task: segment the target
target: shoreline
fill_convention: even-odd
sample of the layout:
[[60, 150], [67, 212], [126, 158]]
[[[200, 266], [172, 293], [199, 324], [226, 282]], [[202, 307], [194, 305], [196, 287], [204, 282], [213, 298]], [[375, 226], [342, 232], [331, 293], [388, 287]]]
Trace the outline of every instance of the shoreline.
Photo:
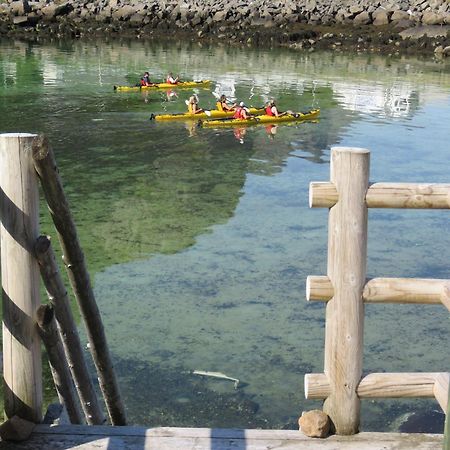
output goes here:
[[278, 46], [307, 51], [324, 50], [366, 52], [401, 55], [407, 54], [441, 58], [450, 57], [450, 3], [445, 0], [407, 0], [392, 3], [370, 0], [330, 0], [300, 0], [296, 2], [289, 0], [274, 1], [270, 0], [231, 0], [225, 4], [223, 0], [186, 0], [182, 3], [175, 1], [144, 0], [138, 3], [132, 0], [98, 0], [86, 4], [79, 2], [9, 0], [0, 4], [0, 38], [23, 38], [28, 40], [62, 38], [80, 38], [102, 36], [141, 39], [187, 40], [195, 42], [223, 43], [227, 45], [266, 46]]

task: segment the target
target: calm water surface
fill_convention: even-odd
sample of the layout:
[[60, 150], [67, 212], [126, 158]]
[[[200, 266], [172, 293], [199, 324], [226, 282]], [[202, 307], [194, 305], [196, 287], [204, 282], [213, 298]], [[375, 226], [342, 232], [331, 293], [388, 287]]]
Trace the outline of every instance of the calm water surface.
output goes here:
[[[0, 132], [44, 132], [51, 138], [88, 261], [130, 421], [147, 425], [293, 428], [301, 411], [320, 406], [318, 402], [304, 401], [303, 374], [323, 371], [324, 305], [305, 302], [305, 281], [308, 274], [326, 274], [327, 210], [308, 210], [308, 182], [328, 180], [330, 146], [353, 146], [371, 149], [371, 181], [449, 182], [450, 64], [386, 57], [200, 47], [196, 45], [117, 42], [73, 42], [44, 45], [5, 41], [0, 42]], [[372, 305], [366, 307], [364, 371], [448, 371], [449, 313], [441, 306]], [[448, 211], [371, 210], [369, 221], [369, 253], [368, 276], [449, 278], [450, 225]], [[145, 68], [157, 79], [162, 79], [169, 70], [189, 79], [213, 79], [212, 88], [197, 90], [202, 106], [213, 107], [215, 91], [256, 106], [275, 96], [281, 108], [299, 110], [321, 107], [319, 122], [235, 130], [200, 129], [193, 123], [150, 123], [149, 114], [185, 110], [184, 101], [193, 91], [134, 93], [113, 92], [113, 84], [133, 84]], [[409, 413], [416, 410], [429, 416], [438, 408], [434, 401], [391, 401], [363, 402], [363, 428], [367, 430], [395, 430]], [[241, 381], [236, 391], [232, 382], [193, 375], [194, 370], [222, 372]], [[42, 231], [55, 235], [43, 210]]]

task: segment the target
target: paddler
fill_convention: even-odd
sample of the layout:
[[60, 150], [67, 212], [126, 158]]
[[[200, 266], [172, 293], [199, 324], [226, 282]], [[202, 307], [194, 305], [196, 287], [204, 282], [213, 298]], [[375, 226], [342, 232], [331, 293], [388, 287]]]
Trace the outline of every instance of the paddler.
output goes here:
[[248, 110], [245, 105], [244, 102], [240, 102], [238, 107], [236, 108], [235, 113], [233, 116], [234, 119], [241, 119], [245, 120], [254, 117], [249, 114]]
[[281, 117], [285, 115], [290, 114], [294, 115], [294, 112], [287, 110], [289, 111], [282, 112], [278, 111], [275, 100], [271, 99], [267, 104], [265, 108], [265, 114], [271, 116], [277, 117]]
[[219, 99], [217, 103], [217, 108], [219, 111], [230, 112], [235, 111], [236, 109], [236, 103], [230, 105], [228, 104], [226, 96], [223, 94], [222, 94]]
[[199, 100], [198, 101], [198, 96], [195, 94], [193, 94], [189, 99], [187, 102], [188, 110], [191, 114], [195, 114], [203, 112], [203, 109], [198, 106]]
[[180, 81], [179, 75], [176, 76], [178, 77], [174, 77], [172, 72], [169, 72], [169, 73], [166, 78], [166, 83], [176, 85], [174, 84], [178, 84]]
[[150, 81], [150, 77], [149, 72], [146, 71], [143, 76], [140, 80], [140, 85], [143, 86], [154, 86], [155, 84]]

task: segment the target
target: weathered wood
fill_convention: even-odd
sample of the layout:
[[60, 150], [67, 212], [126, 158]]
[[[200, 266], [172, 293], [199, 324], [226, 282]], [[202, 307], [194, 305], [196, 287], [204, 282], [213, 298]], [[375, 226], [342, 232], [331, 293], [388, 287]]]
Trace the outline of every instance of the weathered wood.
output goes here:
[[450, 184], [430, 184], [408, 183], [375, 183], [370, 186], [366, 196], [366, 202], [369, 208], [396, 208], [419, 209], [446, 209], [450, 208]]
[[328, 261], [327, 274], [334, 287], [334, 298], [327, 303], [326, 311], [324, 371], [331, 385], [331, 393], [324, 402], [324, 410], [330, 417], [338, 434], [345, 435], [357, 433], [359, 429], [360, 411], [360, 399], [355, 392], [362, 375], [364, 304], [362, 298], [362, 291], [365, 283], [367, 251], [367, 209], [365, 201], [369, 177], [369, 162], [370, 152], [364, 149], [344, 148], [336, 148], [331, 151], [330, 177], [339, 194], [339, 200], [329, 211]]
[[[367, 281], [363, 290], [363, 301], [370, 303], [404, 303], [427, 304], [445, 304], [445, 299], [448, 294], [448, 289], [449, 281], [445, 279], [424, 279], [402, 278], [375, 278]], [[334, 294], [334, 290], [330, 279], [326, 276], [309, 276], [307, 279], [307, 290], [306, 295], [308, 301], [330, 301]]]
[[47, 293], [50, 302], [53, 306], [64, 348], [64, 350], [87, 423], [100, 425], [104, 423], [105, 421], [85, 359], [75, 320], [72, 313], [69, 297], [58, 268], [55, 256], [49, 236], [40, 236], [36, 242], [35, 249], [35, 254], [38, 261], [42, 277]]
[[[430, 184], [408, 183], [374, 183], [368, 189], [365, 200], [368, 208], [388, 208], [411, 209], [450, 209], [450, 184]], [[333, 182], [311, 182], [310, 187], [309, 202], [311, 207], [325, 207], [330, 208], [338, 202], [338, 195], [336, 187]]]
[[442, 448], [443, 436], [438, 434], [369, 433], [361, 433], [351, 436], [331, 436], [325, 439], [308, 438], [297, 430], [257, 430], [190, 428], [158, 428], [148, 429], [137, 427], [62, 426], [54, 426], [36, 425], [31, 437], [27, 442], [11, 444], [0, 442], [0, 450], [66, 450], [70, 449], [85, 450], [162, 450], [199, 449], [230, 450], [238, 449], [255, 450], [315, 450], [401, 450], [438, 450]]
[[448, 405], [449, 392], [450, 374], [448, 373], [441, 373], [436, 377], [434, 386], [433, 391], [435, 397], [442, 409], [444, 413], [447, 413]]
[[33, 244], [38, 235], [39, 200], [37, 179], [34, 172], [32, 154], [32, 144], [35, 134], [0, 134], [0, 236], [3, 315], [3, 352], [4, 406], [6, 417], [10, 418], [16, 415], [31, 422], [40, 422], [42, 415], [42, 374], [40, 341], [35, 324], [35, 313], [40, 303], [38, 266], [33, 256]]
[[450, 311], [450, 282], [448, 279], [447, 281], [444, 285], [441, 292], [441, 296], [440, 299], [443, 305]]
[[326, 207], [330, 208], [336, 204], [339, 199], [338, 192], [334, 183], [330, 182], [311, 182], [309, 186], [309, 204], [310, 208]]
[[332, 283], [328, 276], [311, 276], [311, 275], [307, 277], [306, 284], [306, 301], [327, 301], [331, 300], [334, 294], [334, 291]]
[[98, 307], [96, 303], [83, 252], [81, 248], [76, 229], [63, 188], [53, 153], [46, 138], [40, 135], [33, 143], [33, 155], [35, 167], [40, 179], [43, 190], [63, 251], [64, 261], [73, 290], [86, 326], [91, 351], [97, 371], [100, 387], [103, 393], [109, 416], [113, 425], [126, 425], [126, 418], [118, 384], [106, 338], [103, 325]]
[[74, 387], [61, 340], [54, 315], [53, 308], [49, 305], [41, 305], [37, 311], [37, 322], [39, 334], [45, 346], [49, 360], [52, 374], [59, 400], [67, 409], [71, 423], [76, 424], [82, 424], [83, 422], [81, 411], [78, 404]]
[[[372, 373], [361, 379], [356, 389], [357, 395], [361, 398], [431, 398], [436, 397], [436, 391], [444, 387], [447, 373]], [[330, 384], [325, 374], [307, 374], [305, 378], [305, 394], [306, 398], [315, 399], [326, 399], [332, 392]], [[441, 383], [440, 387], [436, 387], [436, 382]]]

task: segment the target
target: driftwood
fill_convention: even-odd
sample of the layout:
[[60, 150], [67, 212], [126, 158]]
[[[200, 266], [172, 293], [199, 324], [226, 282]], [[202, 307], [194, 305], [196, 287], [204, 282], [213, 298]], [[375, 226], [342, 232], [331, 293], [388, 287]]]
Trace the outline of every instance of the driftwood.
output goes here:
[[65, 353], [80, 400], [87, 423], [91, 425], [100, 425], [104, 423], [105, 419], [97, 398], [94, 386], [88, 370], [78, 333], [76, 324], [71, 310], [69, 298], [59, 271], [55, 256], [50, 240], [49, 236], [41, 236], [36, 240], [35, 250], [35, 254], [39, 264], [42, 279], [46, 288], [48, 297], [50, 302], [53, 307], [63, 344]]
[[220, 372], [203, 371], [199, 370], [195, 370], [191, 373], [198, 375], [210, 377], [227, 380], [235, 382], [234, 383], [234, 388], [237, 389], [239, 384], [239, 379], [231, 377], [228, 376]]
[[83, 424], [82, 414], [80, 410], [68, 365], [54, 316], [54, 312], [52, 307], [48, 305], [42, 305], [38, 308], [37, 315], [37, 319], [38, 331], [47, 351], [53, 378], [60, 403], [66, 407], [71, 423], [76, 424]]
[[126, 419], [125, 412], [121, 397], [100, 314], [94, 295], [88, 272], [86, 267], [84, 255], [79, 242], [75, 225], [65, 196], [53, 153], [46, 138], [41, 135], [33, 141], [33, 157], [36, 170], [40, 179], [44, 194], [62, 247], [64, 262], [68, 273], [69, 279], [86, 326], [91, 351], [97, 371], [100, 387], [103, 393], [112, 425], [126, 425]]

